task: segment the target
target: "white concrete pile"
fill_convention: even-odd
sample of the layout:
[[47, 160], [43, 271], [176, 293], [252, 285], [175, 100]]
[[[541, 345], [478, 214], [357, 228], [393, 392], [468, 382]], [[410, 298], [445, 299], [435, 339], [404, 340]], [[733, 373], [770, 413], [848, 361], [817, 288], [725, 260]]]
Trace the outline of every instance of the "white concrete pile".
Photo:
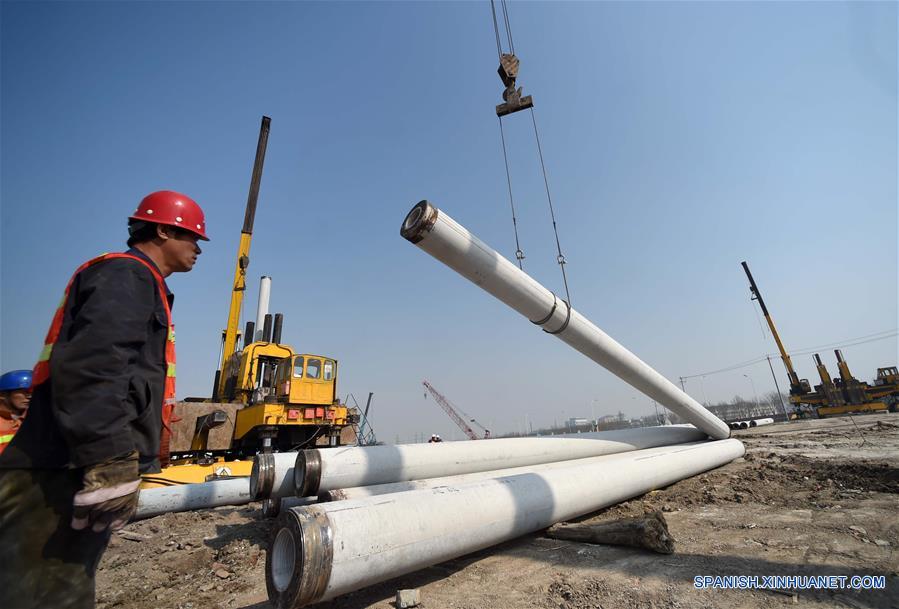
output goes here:
[[714, 439], [728, 439], [730, 431], [727, 425], [679, 388], [608, 335], [564, 301], [487, 245], [446, 214], [426, 201], [421, 201], [406, 215], [400, 234], [409, 241], [531, 321], [597, 363], [652, 399], [661, 404]]
[[745, 454], [741, 442], [730, 439], [653, 448], [562, 462], [491, 472], [489, 477], [474, 477], [455, 482], [433, 482], [426, 488], [368, 496], [288, 509], [279, 516], [267, 556], [266, 581], [270, 602], [279, 609], [293, 609], [324, 600], [534, 532], [564, 520], [578, 517], [717, 467]]
[[759, 426], [769, 425], [774, 423], [774, 419], [769, 417], [767, 418], [761, 418], [743, 421], [737, 421], [729, 423], [729, 427], [733, 430], [746, 429]]
[[250, 482], [248, 477], [210, 481], [202, 483], [184, 484], [141, 490], [138, 499], [138, 505], [133, 521], [167, 513], [187, 511], [229, 505], [243, 505], [253, 501], [250, 491]]
[[325, 491], [473, 473], [596, 456], [707, 439], [706, 434], [691, 426], [665, 426], [537, 438], [496, 439], [487, 441], [313, 449], [292, 453], [259, 454], [254, 461], [250, 484], [252, 496], [257, 500], [315, 496]]

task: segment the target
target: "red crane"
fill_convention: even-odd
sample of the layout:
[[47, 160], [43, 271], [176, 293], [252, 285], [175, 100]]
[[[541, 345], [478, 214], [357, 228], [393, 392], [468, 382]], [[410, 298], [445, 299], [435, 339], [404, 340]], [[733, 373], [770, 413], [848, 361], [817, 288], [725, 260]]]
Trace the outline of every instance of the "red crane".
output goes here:
[[[482, 439], [468, 424], [459, 414], [450, 402], [426, 380], [421, 383], [431, 394], [435, 400], [466, 435], [472, 440]], [[485, 429], [485, 434], [484, 438], [490, 437], [490, 431]], [[484, 428], [473, 419], [470, 420], [483, 429]]]

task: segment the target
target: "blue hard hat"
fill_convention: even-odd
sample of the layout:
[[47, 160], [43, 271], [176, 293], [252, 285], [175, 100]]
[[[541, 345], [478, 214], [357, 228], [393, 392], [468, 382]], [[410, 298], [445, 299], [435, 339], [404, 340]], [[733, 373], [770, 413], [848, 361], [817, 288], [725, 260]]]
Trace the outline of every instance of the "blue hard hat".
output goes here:
[[32, 383], [32, 370], [13, 370], [0, 376], [0, 391], [11, 391], [29, 389]]

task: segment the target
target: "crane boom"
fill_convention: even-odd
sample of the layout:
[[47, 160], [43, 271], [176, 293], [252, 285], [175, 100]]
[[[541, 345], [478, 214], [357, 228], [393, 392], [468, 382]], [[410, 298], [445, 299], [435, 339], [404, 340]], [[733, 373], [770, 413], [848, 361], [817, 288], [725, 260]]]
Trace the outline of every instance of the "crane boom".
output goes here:
[[[221, 373], [236, 347], [243, 298], [246, 287], [246, 272], [250, 261], [249, 256], [258, 197], [271, 121], [269, 117], [263, 115], [260, 129], [244, 220], [239, 246], [232, 289], [227, 325], [222, 337], [222, 355], [213, 390], [213, 401], [217, 400], [219, 395], [225, 395], [226, 379], [221, 378]], [[253, 342], [251, 338], [246, 342]]]
[[435, 400], [465, 434], [472, 440], [476, 440], [480, 439], [476, 433], [464, 420], [458, 413], [448, 400], [440, 393], [426, 380], [421, 383], [431, 394]]
[[790, 356], [785, 349], [772, 319], [769, 313], [759, 290], [750, 271], [747, 263], [743, 260], [742, 266], [750, 283], [750, 290], [752, 295], [752, 299], [757, 300], [770, 329], [780, 353], [789, 377], [792, 394], [800, 389], [800, 381], [797, 374], [794, 369]]

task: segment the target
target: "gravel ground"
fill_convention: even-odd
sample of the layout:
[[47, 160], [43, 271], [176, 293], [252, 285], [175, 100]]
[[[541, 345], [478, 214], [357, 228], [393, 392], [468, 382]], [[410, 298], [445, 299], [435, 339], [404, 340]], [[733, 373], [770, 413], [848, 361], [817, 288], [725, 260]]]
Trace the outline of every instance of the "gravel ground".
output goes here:
[[[882, 414], [788, 423], [734, 432], [747, 446], [746, 457], [715, 470], [580, 519], [589, 522], [662, 510], [677, 545], [673, 555], [659, 555], [635, 549], [560, 541], [535, 534], [319, 604], [320, 609], [393, 609], [396, 589], [420, 588], [423, 609], [479, 609], [522, 608], [545, 609], [762, 607], [803, 606], [872, 609], [899, 608], [899, 414]], [[263, 566], [272, 522], [262, 517], [258, 504], [168, 515], [133, 523], [114, 536], [97, 575], [98, 608], [131, 607], [138, 609], [268, 609]], [[696, 575], [858, 575], [886, 575], [886, 589], [875, 591], [828, 590], [824, 591], [696, 590], [692, 583]]]

